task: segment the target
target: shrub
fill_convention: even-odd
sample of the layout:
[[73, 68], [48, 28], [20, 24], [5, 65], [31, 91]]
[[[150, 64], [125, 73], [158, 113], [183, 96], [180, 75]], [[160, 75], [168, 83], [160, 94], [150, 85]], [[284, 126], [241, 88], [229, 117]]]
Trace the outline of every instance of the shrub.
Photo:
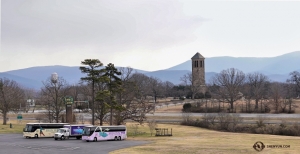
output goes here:
[[223, 113], [219, 113], [218, 115], [218, 119], [220, 127], [220, 129], [225, 130], [229, 130], [228, 127], [229, 129], [229, 125], [231, 120], [231, 116], [227, 113], [221, 112]]
[[157, 124], [155, 120], [150, 120], [149, 122], [148, 120], [148, 124], [150, 131], [151, 135], [151, 137], [154, 131], [157, 126]]
[[259, 116], [258, 121], [256, 121], [256, 124], [258, 128], [263, 127], [265, 127], [265, 122], [264, 124], [265, 118], [261, 117], [260, 118]]
[[191, 103], [185, 103], [183, 106], [183, 111], [185, 112], [189, 112], [190, 111], [192, 106]]
[[134, 136], [138, 134], [138, 125], [140, 124], [131, 124], [130, 127], [133, 132], [133, 134]]
[[182, 113], [183, 122], [184, 121], [188, 122], [191, 121], [191, 113], [187, 112], [186, 112]]
[[277, 130], [276, 126], [272, 125], [266, 125], [265, 131], [266, 129], [265, 133], [268, 134], [276, 134], [276, 128]]

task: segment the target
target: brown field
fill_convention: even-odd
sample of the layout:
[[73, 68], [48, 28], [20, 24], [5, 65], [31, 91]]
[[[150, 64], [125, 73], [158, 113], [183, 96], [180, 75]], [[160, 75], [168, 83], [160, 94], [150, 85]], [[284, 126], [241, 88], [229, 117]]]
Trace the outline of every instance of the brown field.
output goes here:
[[[158, 128], [172, 128], [173, 132], [173, 136], [167, 137], [158, 137], [150, 136], [150, 132], [148, 126], [139, 126], [139, 131], [147, 133], [140, 136], [132, 137], [134, 136], [129, 136], [127, 140], [146, 140], [150, 142], [149, 144], [119, 150], [111, 152], [111, 154], [141, 154], [139, 153], [148, 154], [158, 154], [162, 153], [167, 154], [183, 154], [181, 153], [189, 154], [189, 153], [193, 154], [212, 153], [210, 154], [221, 153], [231, 153], [235, 154], [244, 153], [251, 153], [255, 154], [259, 153], [252, 148], [255, 142], [260, 141], [266, 145], [290, 145], [290, 148], [276, 148], [278, 149], [266, 148], [260, 152], [261, 154], [286, 153], [297, 153], [300, 148], [300, 143], [299, 145], [300, 137], [281, 136], [271, 135], [236, 133], [220, 132], [194, 127], [177, 125], [165, 124], [158, 124]], [[133, 131], [130, 126], [132, 124], [127, 124], [128, 128], [128, 132], [129, 134]]]
[[[172, 104], [172, 101], [168, 99], [166, 100], [158, 100], [158, 104], [157, 102], [158, 110], [157, 108], [156, 112], [181, 112], [182, 108], [182, 105], [177, 104], [176, 106], [160, 107], [160, 103], [161, 104], [169, 103]], [[236, 101], [234, 104], [234, 109], [237, 113], [241, 113], [241, 112], [243, 108], [244, 114], [246, 109], [245, 105], [245, 101]], [[300, 110], [298, 109], [300, 106], [300, 99], [294, 99], [293, 102], [295, 106], [294, 109], [295, 109], [295, 113], [300, 113]], [[230, 107], [229, 103], [225, 103], [221, 102], [220, 105], [221, 109], [227, 110], [226, 109], [230, 108]], [[208, 108], [217, 107], [219, 106], [219, 103], [215, 102], [216, 103], [212, 103], [208, 102], [207, 105]], [[263, 105], [266, 104], [270, 104], [269, 107], [271, 108], [271, 112], [269, 113], [274, 113], [275, 111], [273, 108], [272, 104], [266, 101], [263, 101]], [[251, 101], [251, 107], [253, 110], [255, 103], [254, 101]], [[202, 108], [205, 108], [206, 103], [205, 102], [199, 103], [202, 104]], [[259, 101], [259, 103], [259, 110], [260, 112], [260, 107], [261, 105]], [[186, 100], [183, 102], [192, 101], [190, 100]], [[200, 100], [194, 100], [200, 102], [202, 101]]]
[[181, 105], [177, 104], [176, 106], [171, 106], [165, 107], [167, 106], [156, 109], [157, 114], [158, 113], [163, 112], [177, 113], [182, 111], [183, 105], [179, 104]]
[[[135, 136], [133, 134], [134, 130], [133, 123], [127, 123], [128, 133], [128, 140], [138, 140], [149, 141], [149, 144], [122, 149], [110, 153], [113, 154], [138, 154], [142, 153], [149, 154], [158, 154], [162, 153], [167, 154], [180, 154], [184, 153], [186, 154], [209, 153], [213, 154], [218, 153], [231, 153], [235, 154], [242, 153], [250, 153], [257, 154], [258, 152], [254, 150], [252, 146], [255, 142], [260, 141], [266, 145], [289, 145], [291, 148], [265, 148], [260, 154], [286, 153], [288, 154], [299, 153], [300, 145], [299, 143], [300, 139], [299, 137], [258, 134], [220, 132], [196, 127], [167, 124], [158, 124], [157, 128], [172, 128], [173, 136], [163, 137], [159, 137], [151, 136], [150, 133], [149, 128], [146, 123], [143, 126], [139, 125], [137, 130], [142, 134]], [[32, 121], [24, 121], [20, 122], [16, 120], [9, 120], [7, 125], [0, 125], [0, 133], [21, 133], [23, 128], [27, 122], [37, 122], [36, 120]], [[157, 109], [156, 112], [181, 112], [182, 105], [178, 105], [174, 106], [170, 106]], [[23, 114], [23, 118], [34, 118], [40, 115], [37, 114]], [[174, 117], [162, 117], [152, 116], [148, 119], [174, 119]], [[10, 114], [9, 117], [15, 117], [16, 119], [17, 114]], [[285, 119], [288, 121], [298, 121], [298, 119], [294, 119]], [[300, 105], [300, 100], [298, 100], [294, 103]], [[244, 120], [256, 120], [258, 119], [248, 118]], [[265, 119], [268, 120], [281, 120], [279, 119]], [[14, 128], [9, 128], [11, 122], [13, 127]], [[300, 113], [297, 109], [295, 113]]]
[[[144, 132], [140, 135], [134, 136], [133, 134], [134, 130], [132, 126], [135, 123], [127, 123], [128, 133], [128, 140], [137, 140], [149, 141], [149, 144], [122, 149], [111, 152], [111, 154], [138, 154], [142, 153], [149, 154], [158, 154], [162, 153], [169, 154], [180, 154], [184, 153], [186, 154], [209, 153], [213, 154], [218, 153], [231, 153], [235, 154], [242, 153], [251, 153], [256, 154], [258, 152], [254, 150], [252, 146], [255, 142], [260, 141], [266, 145], [289, 145], [291, 148], [266, 148], [260, 152], [262, 154], [285, 153], [289, 154], [298, 153], [298, 149], [300, 149], [300, 143], [299, 145], [300, 138], [298, 137], [255, 134], [236, 133], [222, 132], [214, 131], [195, 127], [167, 124], [158, 124], [157, 128], [165, 128], [172, 129], [173, 136], [163, 137], [157, 137], [150, 135], [149, 127], [145, 124], [142, 126], [138, 124], [138, 132]], [[23, 121], [20, 125], [17, 120], [13, 120], [9, 122], [13, 124], [11, 129], [9, 125], [0, 125], [0, 133], [22, 133], [23, 128], [28, 121]]]

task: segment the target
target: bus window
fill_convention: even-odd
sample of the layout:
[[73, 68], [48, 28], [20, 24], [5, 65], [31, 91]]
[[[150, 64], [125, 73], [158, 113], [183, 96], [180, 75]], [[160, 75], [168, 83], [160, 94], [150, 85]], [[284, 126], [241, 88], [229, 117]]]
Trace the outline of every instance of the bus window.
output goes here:
[[93, 133], [95, 129], [95, 127], [85, 127], [83, 130], [83, 134], [81, 135], [86, 136], [90, 136], [92, 133], [93, 135]]
[[32, 132], [32, 125], [26, 125], [25, 130], [24, 128], [24, 132]]
[[89, 135], [90, 133], [91, 128], [87, 127], [89, 128], [84, 128], [83, 133], [83, 135]]

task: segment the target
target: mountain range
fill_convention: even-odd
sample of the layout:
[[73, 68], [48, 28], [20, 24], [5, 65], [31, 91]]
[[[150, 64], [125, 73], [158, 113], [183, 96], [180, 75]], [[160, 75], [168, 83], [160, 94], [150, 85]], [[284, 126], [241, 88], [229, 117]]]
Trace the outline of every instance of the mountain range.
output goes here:
[[[268, 76], [271, 81], [275, 81], [284, 82], [289, 78], [289, 72], [296, 71], [300, 72], [300, 51], [296, 51], [290, 53], [275, 57], [265, 57], [261, 58], [249, 57], [213, 57], [205, 59], [205, 70], [206, 82], [210, 81], [211, 77], [225, 69], [232, 68], [236, 68], [246, 73], [259, 72], [264, 74]], [[25, 87], [31, 88], [38, 89], [43, 86], [42, 81], [46, 81], [50, 77], [53, 72], [55, 72], [62, 77], [71, 84], [75, 84], [79, 82], [80, 78], [84, 76], [79, 69], [79, 66], [60, 66], [57, 65], [53, 66], [40, 66], [4, 72], [0, 72], [0, 78], [6, 77], [17, 82], [21, 85]], [[188, 60], [185, 62], [177, 65], [170, 68], [164, 70], [152, 71], [147, 71], [135, 69], [133, 68], [135, 72], [142, 73], [148, 76], [156, 77], [164, 81], [169, 81], [175, 84], [181, 84], [180, 78], [185, 74], [191, 72], [191, 60]]]

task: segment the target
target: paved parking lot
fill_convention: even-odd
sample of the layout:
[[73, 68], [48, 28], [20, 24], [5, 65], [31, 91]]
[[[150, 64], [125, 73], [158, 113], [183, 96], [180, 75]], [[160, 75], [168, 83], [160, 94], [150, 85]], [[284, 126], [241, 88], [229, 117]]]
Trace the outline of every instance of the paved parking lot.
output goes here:
[[22, 137], [22, 134], [0, 134], [0, 154], [7, 154], [11, 153], [16, 154], [86, 154], [90, 153], [95, 154], [106, 154], [112, 151], [133, 146], [149, 143], [145, 141], [131, 141], [127, 140], [119, 141], [109, 141], [87, 142], [83, 141], [74, 139], [64, 140], [63, 141], [59, 140], [56, 141], [52, 138], [41, 138], [35, 139], [37, 138], [26, 139]]

